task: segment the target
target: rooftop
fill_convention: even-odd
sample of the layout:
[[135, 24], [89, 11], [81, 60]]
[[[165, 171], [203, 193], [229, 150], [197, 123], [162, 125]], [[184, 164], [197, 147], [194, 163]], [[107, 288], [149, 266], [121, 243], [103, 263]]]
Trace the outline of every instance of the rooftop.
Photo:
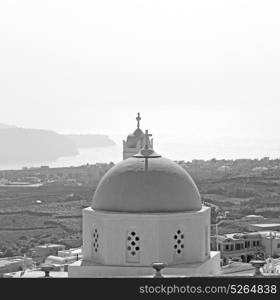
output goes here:
[[28, 259], [21, 256], [16, 256], [14, 257], [9, 257], [1, 258], [0, 261], [0, 267], [4, 267], [13, 263], [21, 262], [25, 260], [26, 259]]
[[256, 227], [265, 228], [267, 228], [278, 227], [279, 229], [280, 225], [279, 223], [274, 223], [268, 224], [270, 223], [261, 224], [257, 223], [259, 224], [250, 224]]
[[43, 245], [39, 245], [35, 247], [38, 248], [53, 248], [62, 247], [66, 247], [64, 245], [60, 244], [45, 244]]

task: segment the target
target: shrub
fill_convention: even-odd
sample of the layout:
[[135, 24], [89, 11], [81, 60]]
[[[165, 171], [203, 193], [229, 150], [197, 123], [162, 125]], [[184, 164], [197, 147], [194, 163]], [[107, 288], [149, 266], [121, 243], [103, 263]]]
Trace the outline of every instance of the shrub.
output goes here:
[[3, 256], [6, 257], [10, 257], [15, 256], [15, 254], [14, 250], [10, 249], [12, 248], [7, 248], [6, 251], [5, 251]]

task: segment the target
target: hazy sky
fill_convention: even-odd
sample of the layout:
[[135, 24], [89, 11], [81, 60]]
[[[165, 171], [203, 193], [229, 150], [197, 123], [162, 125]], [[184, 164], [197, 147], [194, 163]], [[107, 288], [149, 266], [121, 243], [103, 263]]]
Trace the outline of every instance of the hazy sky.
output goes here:
[[211, 136], [248, 136], [265, 137], [278, 135], [280, 106], [280, 1], [237, 0], [233, 1], [201, 0], [166, 1], [162, 0], [75, 0], [11, 0], [0, 2], [0, 122], [24, 127], [53, 129], [59, 132], [88, 133], [125, 133], [134, 130], [136, 113], [140, 111], [143, 117], [143, 129], [148, 128], [155, 134], [173, 134], [203, 138]]

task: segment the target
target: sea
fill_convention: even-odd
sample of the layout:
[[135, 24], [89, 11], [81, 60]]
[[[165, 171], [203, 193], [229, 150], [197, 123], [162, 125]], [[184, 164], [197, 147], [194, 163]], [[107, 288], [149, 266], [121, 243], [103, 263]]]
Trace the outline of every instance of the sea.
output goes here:
[[[252, 138], [234, 139], [228, 137], [221, 139], [199, 139], [193, 140], [176, 136], [173, 137], [158, 139], [154, 144], [155, 151], [165, 157], [175, 160], [191, 161], [195, 159], [201, 159], [208, 160], [213, 158], [220, 159], [235, 159], [244, 158], [259, 159], [265, 157], [270, 157], [271, 159], [280, 158], [280, 142], [276, 139], [256, 139]], [[34, 162], [30, 161], [16, 162], [9, 162], [0, 164], [0, 170], [16, 170], [25, 167], [38, 167], [42, 166], [57, 167], [62, 167], [79, 166], [87, 164], [103, 163], [107, 163], [111, 162], [116, 163], [122, 160], [122, 139], [120, 137], [113, 139], [117, 145], [107, 147], [85, 148], [79, 148], [79, 155], [73, 156], [61, 157], [52, 161], [46, 161]]]

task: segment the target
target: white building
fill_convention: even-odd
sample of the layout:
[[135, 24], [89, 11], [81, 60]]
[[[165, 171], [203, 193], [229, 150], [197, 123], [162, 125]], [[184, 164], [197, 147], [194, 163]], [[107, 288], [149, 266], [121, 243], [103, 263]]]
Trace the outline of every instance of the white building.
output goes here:
[[77, 256], [73, 256], [63, 257], [50, 255], [50, 256], [47, 257], [45, 261], [45, 264], [49, 264], [54, 266], [55, 267], [63, 267], [63, 268], [76, 261], [82, 257]]
[[2, 277], [4, 273], [13, 272], [25, 269], [33, 266], [33, 261], [31, 258], [20, 256], [15, 256], [13, 257], [9, 257], [1, 258], [0, 261], [0, 277]]
[[275, 256], [280, 257], [280, 235], [279, 231], [263, 231], [262, 233], [261, 231], [262, 237], [262, 243], [265, 249], [265, 252], [267, 257], [271, 256], [273, 257]]
[[176, 163], [155, 153], [150, 145], [148, 131], [144, 137], [144, 146], [139, 153], [122, 161], [107, 172], [100, 182], [95, 192], [91, 206], [83, 210], [83, 259], [68, 266], [69, 277], [89, 277], [148, 276], [154, 274], [152, 267], [153, 263], [158, 262], [164, 263], [166, 266], [162, 273], [169, 276], [199, 275], [218, 275], [220, 271], [220, 252], [210, 252], [210, 208], [202, 205], [199, 192], [194, 182], [188, 173]]
[[[218, 248], [221, 252], [221, 256], [225, 263], [228, 263], [230, 259], [237, 258], [244, 262], [248, 262], [253, 259], [254, 259], [256, 255], [260, 255], [265, 258], [270, 257], [280, 257], [280, 233], [276, 231], [257, 231], [259, 232], [236, 233], [232, 233], [218, 236]], [[212, 239], [213, 245], [216, 243], [216, 238]]]
[[58, 251], [63, 250], [65, 250], [65, 246], [64, 245], [56, 244], [43, 244], [45, 245], [40, 245], [36, 246], [33, 250], [33, 255], [39, 256], [41, 257], [45, 257], [51, 255], [57, 255]]
[[62, 257], [68, 257], [77, 256], [75, 257], [79, 256], [79, 258], [82, 254], [82, 249], [80, 248], [71, 248], [73, 249], [63, 250], [58, 251], [58, 252], [57, 256]]
[[263, 223], [265, 224], [259, 223], [255, 224], [257, 223], [252, 224], [252, 223], [248, 225], [248, 229], [252, 231], [280, 231], [280, 224], [278, 223]]
[[253, 222], [257, 222], [264, 221], [265, 218], [261, 215], [246, 215], [248, 216], [245, 216], [240, 220], [244, 221]]

